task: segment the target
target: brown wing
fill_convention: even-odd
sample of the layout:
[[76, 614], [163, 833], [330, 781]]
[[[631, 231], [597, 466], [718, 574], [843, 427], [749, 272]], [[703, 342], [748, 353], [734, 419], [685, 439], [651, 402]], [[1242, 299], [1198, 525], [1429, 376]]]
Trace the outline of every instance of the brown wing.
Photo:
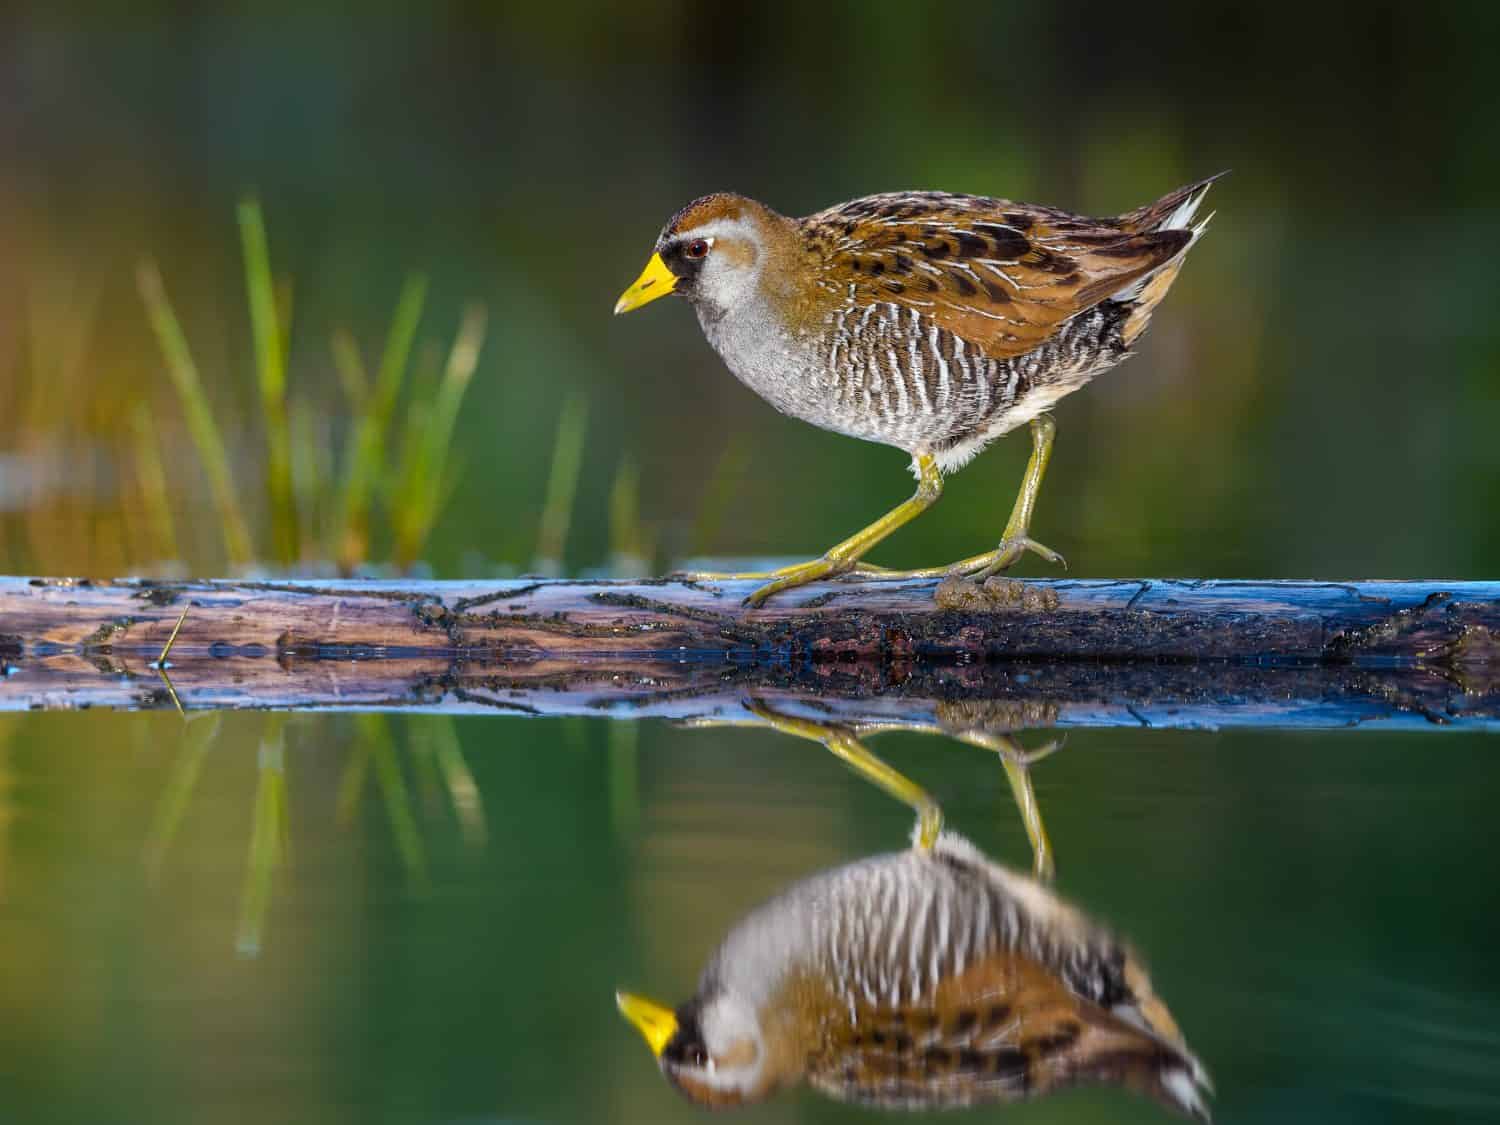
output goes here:
[[895, 1107], [933, 1107], [1016, 1100], [1087, 1082], [1114, 1083], [1156, 1096], [1181, 1112], [1190, 1108], [1170, 1096], [1163, 1077], [1173, 1071], [1195, 1074], [1197, 1065], [1182, 1050], [1076, 995], [1054, 973], [1023, 955], [1006, 950], [982, 959], [940, 986], [931, 1004], [915, 1007], [859, 1009], [852, 1024], [831, 1036], [808, 1073], [812, 1084], [841, 1099]]
[[1026, 353], [1046, 341], [1063, 322], [1161, 267], [1189, 243], [1192, 233], [1185, 230], [1132, 230], [1121, 220], [1089, 219], [1053, 209], [989, 198], [938, 193], [897, 193], [860, 198], [803, 220], [804, 230], [821, 252], [820, 286], [860, 305], [889, 301], [916, 309], [995, 359]]

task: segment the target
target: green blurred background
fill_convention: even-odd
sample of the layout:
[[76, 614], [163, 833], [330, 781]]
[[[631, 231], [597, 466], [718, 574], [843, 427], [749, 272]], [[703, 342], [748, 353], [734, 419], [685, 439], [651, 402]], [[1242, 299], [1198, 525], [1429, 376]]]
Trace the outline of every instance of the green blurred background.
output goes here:
[[[953, 10], [896, 4], [374, 5], [281, 12], [261, 4], [192, 9], [152, 4], [11, 6], [0, 22], [0, 388], [0, 570], [59, 573], [158, 569], [123, 421], [136, 401], [149, 403], [171, 492], [181, 570], [224, 571], [218, 526], [134, 280], [138, 261], [156, 259], [196, 353], [259, 544], [267, 541], [263, 443], [234, 217], [235, 200], [252, 189], [265, 206], [274, 271], [295, 290], [288, 384], [314, 448], [339, 446], [349, 420], [329, 348], [334, 328], [348, 326], [369, 356], [377, 352], [403, 277], [420, 269], [432, 285], [417, 344], [445, 348], [469, 299], [488, 306], [489, 336], [452, 442], [448, 503], [422, 558], [441, 576], [531, 565], [560, 413], [571, 392], [588, 404], [584, 453], [564, 564], [570, 572], [609, 564], [611, 489], [637, 471], [640, 540], [655, 566], [690, 553], [807, 555], [862, 524], [910, 490], [902, 455], [783, 419], [728, 376], [680, 302], [615, 321], [611, 302], [636, 275], [664, 218], [692, 196], [732, 187], [797, 215], [866, 192], [918, 186], [980, 192], [1112, 214], [1212, 171], [1234, 170], [1212, 193], [1218, 216], [1133, 360], [1059, 407], [1060, 439], [1035, 530], [1083, 575], [1486, 576], [1500, 559], [1498, 278], [1496, 16], [1491, 6], [1151, 6], [1150, 10], [995, 4]], [[1002, 525], [1026, 454], [1024, 437], [1002, 443], [956, 479], [940, 507], [879, 552], [894, 564], [930, 564], [983, 549]]]
[[[346, 328], [373, 367], [407, 277], [429, 279], [412, 369], [385, 444], [394, 460], [471, 301], [488, 309], [488, 335], [452, 437], [440, 515], [417, 569], [454, 578], [527, 570], [549, 552], [542, 510], [579, 449], [561, 567], [661, 566], [689, 554], [807, 556], [908, 493], [903, 456], [782, 419], [726, 374], [680, 303], [611, 318], [666, 216], [696, 194], [729, 187], [796, 214], [867, 192], [918, 186], [980, 192], [1112, 214], [1223, 168], [1214, 222], [1132, 361], [1059, 406], [1059, 441], [1034, 531], [1084, 575], [1495, 577], [1500, 559], [1500, 372], [1496, 8], [1484, 6], [721, 4], [192, 6], [8, 5], [0, 24], [0, 573], [227, 573], [223, 528], [136, 283], [139, 263], [154, 260], [196, 356], [258, 552], [272, 566], [265, 430], [235, 217], [247, 191], [263, 204], [275, 277], [293, 294], [287, 368], [306, 540], [295, 570], [326, 570], [325, 502], [356, 420], [331, 343]], [[577, 721], [298, 719], [228, 716], [211, 742], [174, 716], [0, 716], [0, 1121], [699, 1121], [669, 1090], [609, 1002], [619, 984], [681, 998], [719, 935], [758, 900], [810, 872], [902, 843], [908, 816], [810, 746], [771, 736]], [[1140, 943], [1164, 995], [1219, 1081], [1221, 1120], [1417, 1121], [1497, 1115], [1492, 737], [1104, 731], [1081, 733], [1037, 775], [1067, 894]], [[1027, 449], [1004, 441], [954, 480], [939, 507], [879, 551], [879, 562], [928, 565], [990, 546], [1007, 514]], [[976, 752], [898, 737], [892, 754], [988, 852], [1024, 867], [1025, 843], [998, 766]], [[1104, 1091], [1013, 1110], [1017, 1121], [1163, 1121], [1155, 1107]], [[744, 1119], [854, 1121], [865, 1116], [802, 1092]], [[382, 476], [365, 563], [387, 563], [401, 491]], [[455, 738], [472, 776], [433, 773]], [[460, 811], [478, 801], [486, 824], [477, 842]]]

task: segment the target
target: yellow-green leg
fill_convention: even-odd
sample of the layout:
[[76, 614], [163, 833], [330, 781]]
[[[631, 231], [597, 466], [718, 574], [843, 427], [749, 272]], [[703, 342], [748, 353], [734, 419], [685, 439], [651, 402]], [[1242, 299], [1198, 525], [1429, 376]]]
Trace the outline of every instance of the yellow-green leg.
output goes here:
[[1037, 498], [1050, 459], [1057, 426], [1051, 416], [1043, 414], [1030, 422], [1033, 446], [1019, 492], [997, 548], [944, 566], [911, 570], [886, 570], [875, 568], [861, 568], [884, 577], [899, 578], [923, 578], [959, 575], [983, 578], [1013, 566], [1028, 550], [1051, 562], [1067, 567], [1061, 554], [1030, 538], [1029, 533]]
[[883, 761], [861, 742], [851, 727], [788, 716], [776, 712], [759, 700], [753, 700], [746, 706], [768, 725], [779, 732], [821, 743], [865, 779], [914, 810], [918, 818], [917, 842], [919, 847], [930, 850], [936, 843], [943, 821], [941, 809], [926, 791]]
[[996, 752], [1000, 757], [1033, 851], [1033, 873], [1038, 880], [1049, 883], [1055, 878], [1055, 860], [1029, 774], [1029, 767], [1049, 755], [1062, 745], [1060, 739], [1049, 742], [1038, 750], [1029, 752], [1011, 735], [973, 732], [955, 735], [961, 740], [973, 745]]
[[683, 726], [702, 728], [732, 726], [767, 725], [779, 732], [822, 743], [868, 781], [915, 810], [918, 816], [918, 845], [931, 849], [943, 825], [941, 809], [922, 788], [878, 758], [864, 743], [862, 738], [894, 731], [945, 736], [997, 754], [1004, 768], [1033, 853], [1033, 873], [1038, 880], [1050, 883], [1055, 877], [1054, 855], [1030, 777], [1029, 768], [1062, 747], [1064, 739], [1053, 739], [1035, 751], [1027, 751], [1013, 735], [979, 730], [964, 731], [917, 722], [899, 720], [850, 726], [782, 715], [760, 700], [750, 700], [745, 706], [757, 719], [695, 719], [684, 721]]
[[[773, 571], [726, 574], [697, 573], [689, 577], [704, 579], [740, 579], [761, 578], [770, 579], [745, 599], [745, 605], [753, 607], [760, 606], [775, 593], [855, 570], [861, 557], [891, 534], [930, 507], [942, 493], [942, 478], [933, 456], [919, 453], [913, 460], [918, 474], [918, 486], [913, 496], [868, 526], [832, 547], [819, 558]], [[857, 567], [863, 571], [875, 568]]]
[[1031, 421], [1033, 446], [1022, 484], [998, 546], [981, 565], [965, 572], [977, 577], [984, 577], [1013, 566], [1029, 549], [1049, 562], [1067, 566], [1061, 554], [1029, 538], [1029, 532], [1037, 498], [1050, 458], [1055, 438], [1056, 424], [1050, 415], [1043, 414]]

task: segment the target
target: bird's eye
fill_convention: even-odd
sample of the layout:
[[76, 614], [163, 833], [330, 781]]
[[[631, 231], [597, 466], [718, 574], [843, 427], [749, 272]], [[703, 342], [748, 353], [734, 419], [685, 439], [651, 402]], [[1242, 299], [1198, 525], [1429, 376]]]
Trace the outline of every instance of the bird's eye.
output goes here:
[[707, 1054], [703, 1047], [699, 1046], [695, 1046], [690, 1051], [689, 1062], [695, 1067], [703, 1067], [707, 1061]]
[[688, 258], [695, 259], [701, 259], [706, 256], [710, 248], [710, 244], [708, 240], [701, 238], [690, 241], [685, 248], [685, 253]]

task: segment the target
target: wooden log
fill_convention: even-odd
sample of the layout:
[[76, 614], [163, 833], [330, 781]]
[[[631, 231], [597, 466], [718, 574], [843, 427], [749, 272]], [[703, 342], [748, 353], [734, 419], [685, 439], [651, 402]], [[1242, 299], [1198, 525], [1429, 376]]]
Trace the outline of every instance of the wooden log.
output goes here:
[[[848, 580], [786, 593], [761, 610], [742, 608], [752, 582], [514, 580], [494, 582], [91, 581], [11, 578], [0, 583], [0, 708], [95, 706], [228, 706], [423, 707], [532, 713], [594, 713], [611, 710], [676, 717], [712, 716], [765, 692], [803, 700], [831, 696], [850, 718], [979, 702], [1048, 724], [1231, 725], [1242, 722], [1339, 725], [1381, 718], [1427, 723], [1491, 721], [1500, 634], [1500, 583], [1081, 580], [960, 582]], [[166, 681], [151, 666], [179, 620]]]
[[740, 604], [754, 582], [512, 580], [489, 582], [336, 581], [321, 582], [204, 580], [177, 582], [0, 578], [0, 649], [43, 652], [60, 648], [99, 653], [158, 652], [186, 610], [173, 652], [179, 657], [236, 649], [282, 655], [340, 649], [359, 655], [468, 652], [511, 661], [629, 655], [711, 655], [738, 660], [911, 659], [1267, 660], [1453, 666], [1491, 663], [1500, 655], [1500, 582], [1344, 582], [1127, 580], [839, 581], [786, 592], [758, 610]]

